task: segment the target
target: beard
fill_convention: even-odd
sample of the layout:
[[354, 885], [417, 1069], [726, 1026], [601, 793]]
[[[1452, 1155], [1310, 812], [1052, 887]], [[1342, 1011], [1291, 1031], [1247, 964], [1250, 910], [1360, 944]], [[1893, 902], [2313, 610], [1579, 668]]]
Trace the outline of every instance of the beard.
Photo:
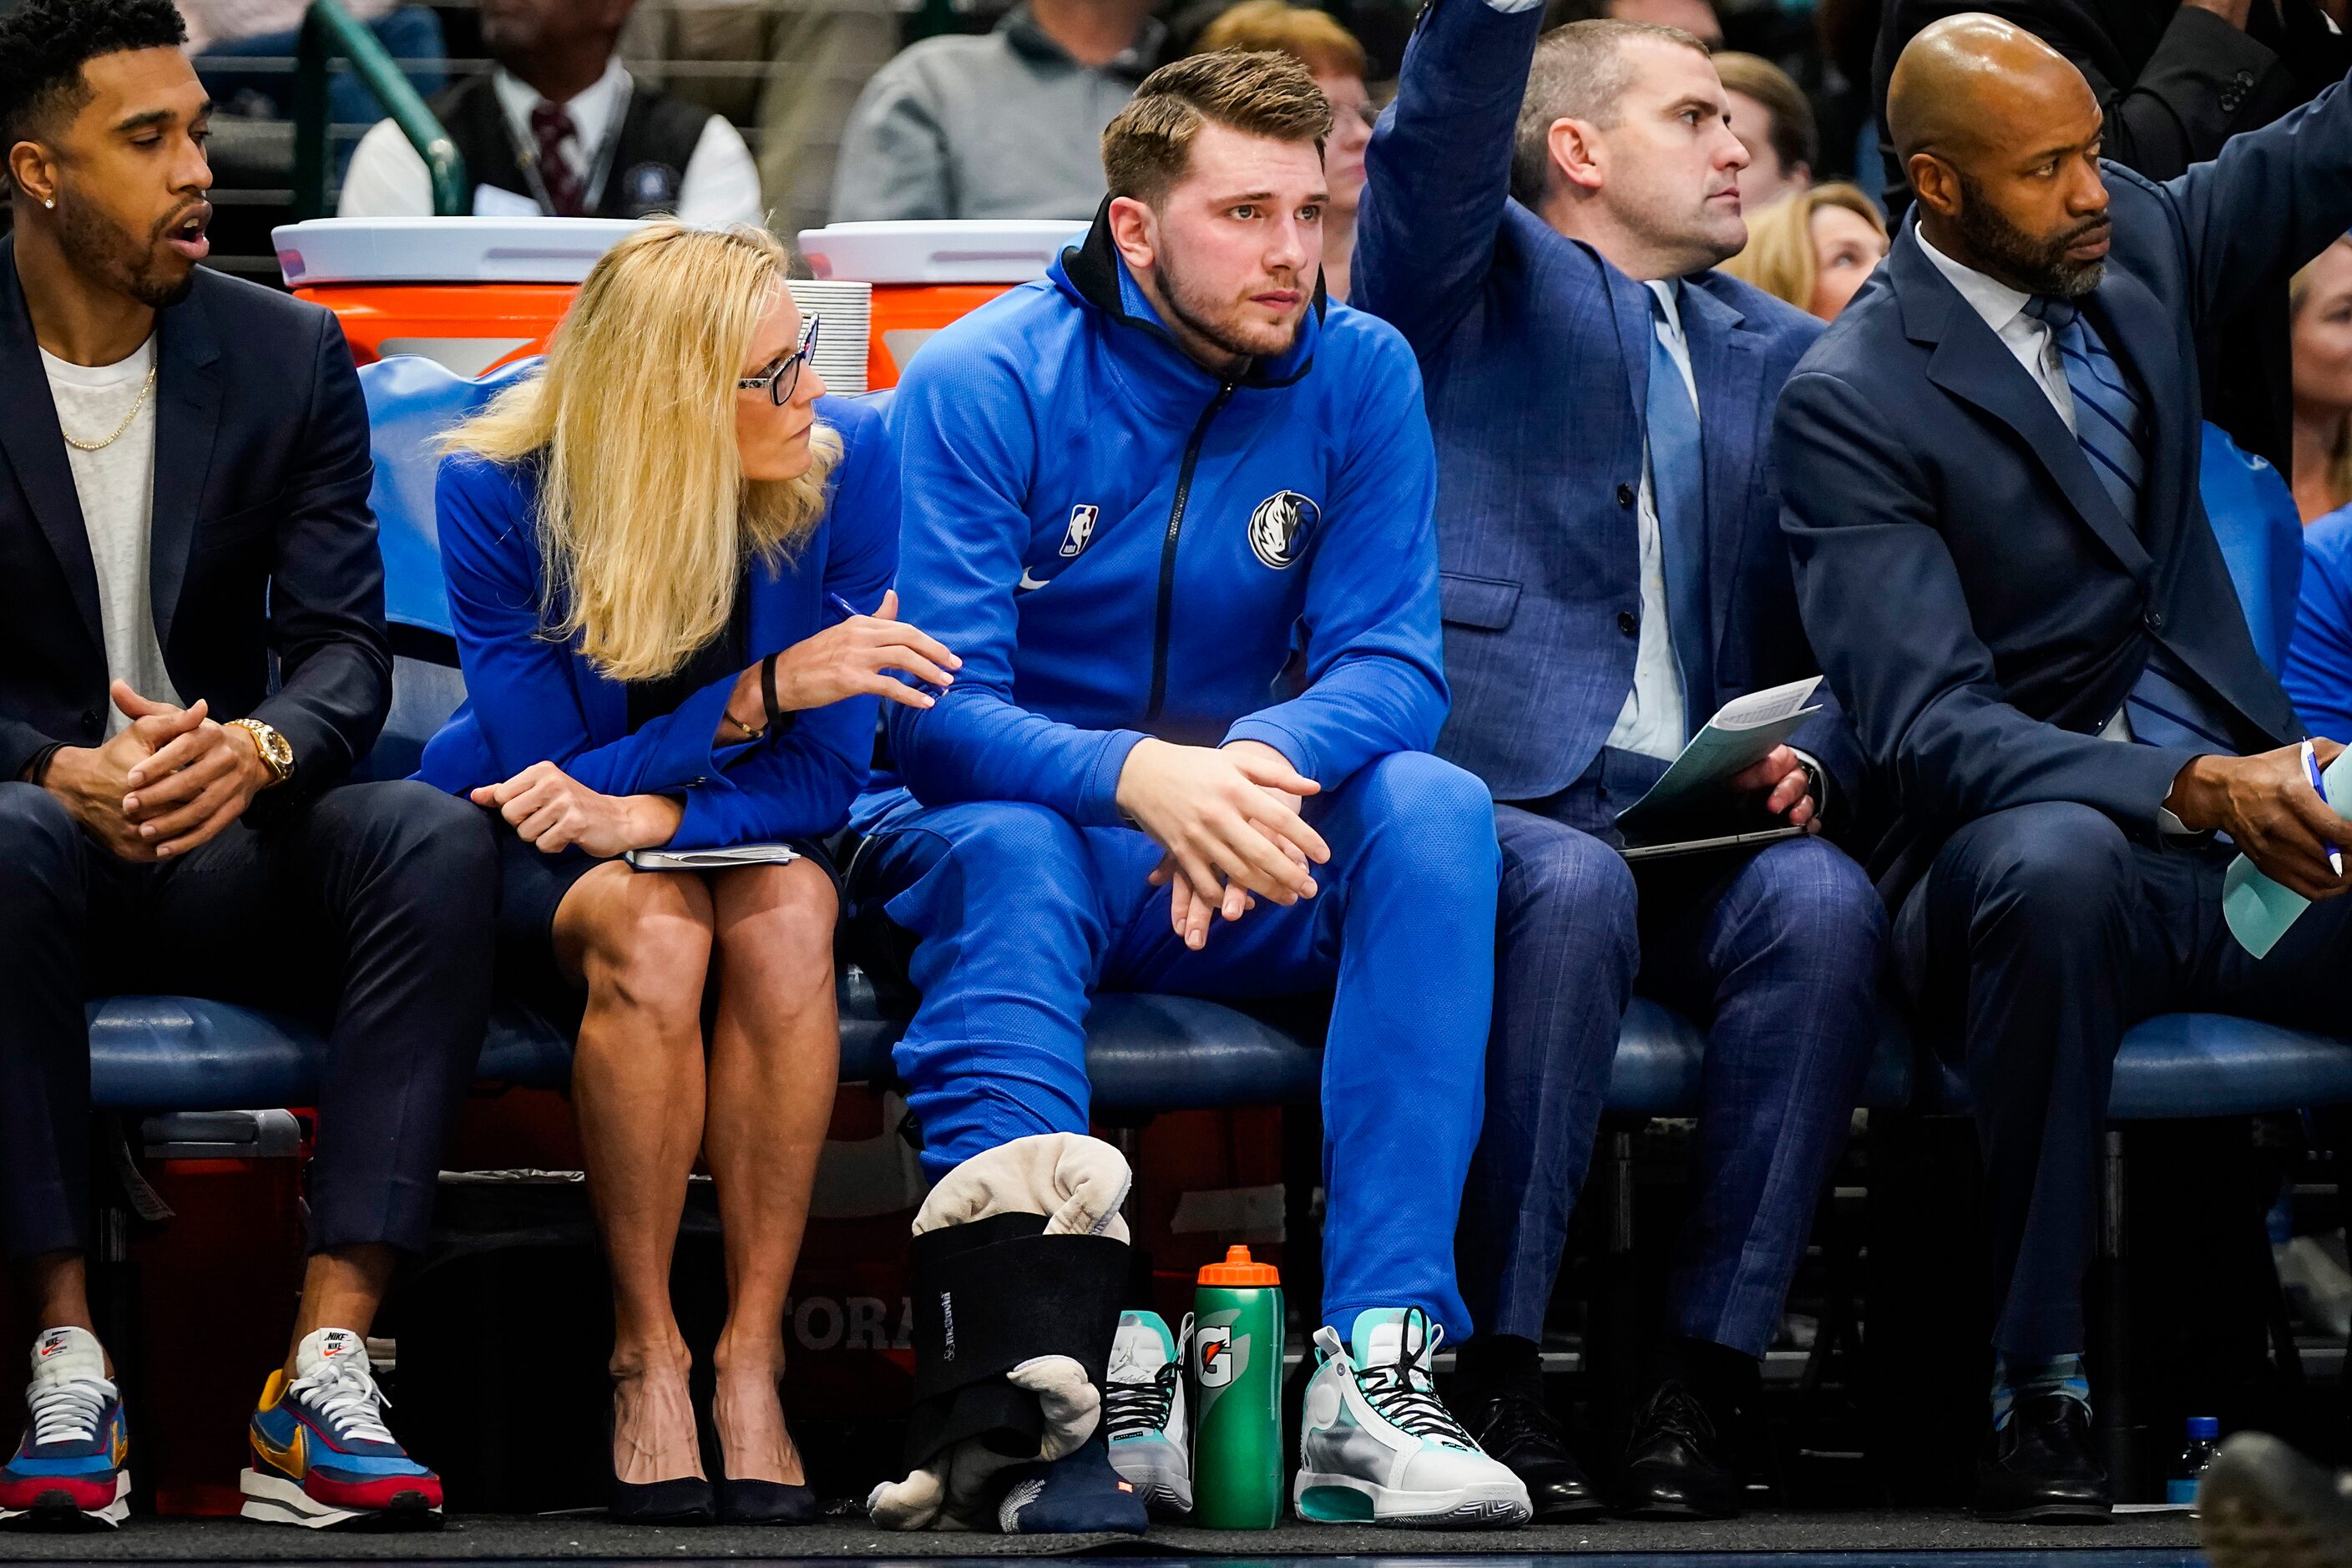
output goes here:
[[143, 243], [105, 214], [79, 201], [68, 191], [59, 191], [59, 245], [74, 269], [156, 310], [170, 307], [184, 299], [193, 286], [194, 265], [163, 246], [163, 234], [188, 209], [183, 208], [158, 223]]
[[1270, 325], [1242, 321], [1235, 300], [1219, 297], [1190, 277], [1172, 257], [1163, 252], [1154, 270], [1170, 314], [1184, 328], [1224, 353], [1242, 358], [1271, 358], [1287, 352], [1296, 342], [1307, 305], [1286, 324]]
[[2111, 220], [2104, 213], [2053, 236], [2036, 237], [2017, 226], [1987, 198], [1977, 183], [1964, 174], [1958, 176], [1963, 201], [1955, 224], [1982, 269], [2032, 294], [2076, 300], [2095, 291], [2104, 278], [2105, 258], [2084, 262], [2068, 260], [2064, 252], [2082, 240], [2108, 227]]

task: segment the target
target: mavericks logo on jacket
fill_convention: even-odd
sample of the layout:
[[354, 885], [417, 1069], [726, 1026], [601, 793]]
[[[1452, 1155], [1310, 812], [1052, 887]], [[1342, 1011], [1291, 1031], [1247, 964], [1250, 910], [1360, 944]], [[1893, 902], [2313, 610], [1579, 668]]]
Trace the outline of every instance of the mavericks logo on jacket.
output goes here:
[[1317, 502], [1297, 491], [1284, 489], [1260, 502], [1252, 514], [1249, 524], [1249, 540], [1253, 552], [1266, 567], [1277, 570], [1285, 569], [1295, 562], [1303, 533], [1320, 518]]

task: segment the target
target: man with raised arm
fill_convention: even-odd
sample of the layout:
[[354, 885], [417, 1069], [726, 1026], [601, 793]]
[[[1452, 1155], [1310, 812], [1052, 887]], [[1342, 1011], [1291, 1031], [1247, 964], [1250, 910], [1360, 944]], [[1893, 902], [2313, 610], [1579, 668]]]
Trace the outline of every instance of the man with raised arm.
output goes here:
[[1539, 1517], [1570, 1519], [1604, 1507], [1545, 1405], [1538, 1354], [1572, 1205], [1584, 1178], [1629, 997], [1639, 990], [1706, 1026], [1694, 1210], [1677, 1242], [1667, 1313], [1612, 1500], [1635, 1515], [1727, 1514], [1739, 1507], [1738, 1414], [1750, 1401], [1876, 1035], [1884, 914], [1859, 867], [1833, 844], [1867, 824], [1861, 754], [1834, 703], [1735, 784], [1759, 817], [1809, 830], [1756, 851], [1711, 851], [1628, 870], [1612, 826], [1725, 700], [1817, 673], [1796, 616], [1768, 437], [1774, 397], [1819, 324], [1713, 267], [1746, 243], [1737, 178], [1748, 159], [1705, 46], [1686, 32], [1622, 20], [1579, 21], [1538, 37], [1541, 7], [1516, 0], [1433, 0], [1407, 50], [1397, 101], [1373, 138], [1356, 268], [1357, 302], [1400, 327], [1423, 363], [1438, 457], [1437, 522], [1446, 666], [1455, 701], [1437, 750], [1486, 780], [1496, 799], [1504, 867], [1487, 1119], [1464, 1204], [1464, 1286], [1479, 1332], [1458, 1358], [1468, 1425], [1529, 1486]]

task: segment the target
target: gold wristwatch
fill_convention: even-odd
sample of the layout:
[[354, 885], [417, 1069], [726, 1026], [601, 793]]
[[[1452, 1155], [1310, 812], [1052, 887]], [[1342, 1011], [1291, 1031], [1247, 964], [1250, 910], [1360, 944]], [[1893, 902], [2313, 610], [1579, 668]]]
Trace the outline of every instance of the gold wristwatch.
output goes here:
[[231, 721], [232, 725], [248, 731], [261, 759], [273, 775], [268, 788], [281, 784], [292, 776], [295, 767], [295, 757], [290, 744], [280, 732], [266, 722], [252, 717]]

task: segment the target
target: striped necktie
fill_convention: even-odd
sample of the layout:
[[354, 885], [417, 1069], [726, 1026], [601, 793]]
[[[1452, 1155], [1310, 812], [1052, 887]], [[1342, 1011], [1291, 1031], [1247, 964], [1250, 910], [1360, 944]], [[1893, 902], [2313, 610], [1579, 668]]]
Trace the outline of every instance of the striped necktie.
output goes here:
[[[2074, 301], [2037, 296], [2024, 309], [2052, 329], [2074, 404], [2076, 440], [2106, 492], [2135, 533], [2140, 532], [2148, 428], [2147, 410], [2130, 380]], [[2147, 663], [2126, 696], [2125, 707], [2134, 739], [2147, 744], [2236, 755], [2226, 721], [2178, 658], [2151, 636]]]

